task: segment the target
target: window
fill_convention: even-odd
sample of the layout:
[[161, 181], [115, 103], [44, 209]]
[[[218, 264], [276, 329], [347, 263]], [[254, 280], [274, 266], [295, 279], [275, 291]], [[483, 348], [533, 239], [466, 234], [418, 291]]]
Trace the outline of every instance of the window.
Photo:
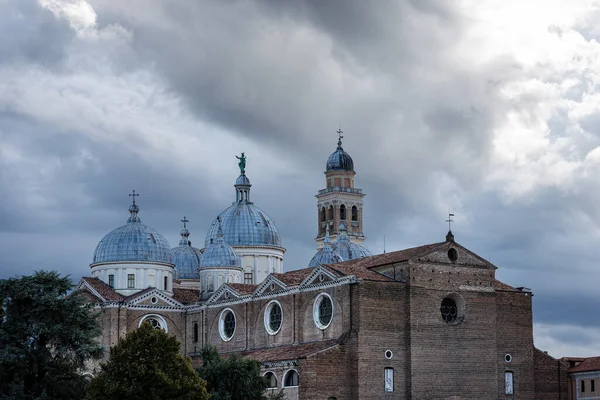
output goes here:
[[193, 342], [196, 343], [198, 342], [199, 336], [199, 330], [198, 323], [194, 323], [193, 328]]
[[455, 301], [448, 297], [443, 299], [440, 310], [441, 310], [441, 314], [444, 322], [448, 323], [452, 323], [456, 322], [458, 312], [457, 307]]
[[165, 291], [168, 290], [168, 277], [165, 276], [164, 279], [164, 289]]
[[358, 210], [356, 206], [353, 206], [352, 209], [352, 221], [358, 221]]
[[224, 341], [229, 341], [234, 336], [236, 325], [235, 315], [231, 309], [226, 309], [221, 312], [219, 323], [219, 330], [221, 337]]
[[340, 208], [340, 220], [345, 221], [346, 219], [346, 209], [345, 205], [341, 205]]
[[385, 368], [384, 371], [384, 388], [385, 392], [393, 392], [394, 390], [394, 372], [393, 368]]
[[265, 379], [267, 383], [267, 388], [272, 389], [276, 389], [277, 387], [277, 379], [274, 373], [272, 372], [267, 372], [264, 376]]
[[128, 274], [127, 277], [127, 288], [135, 288], [135, 274]]
[[333, 314], [333, 304], [331, 299], [329, 295], [325, 293], [321, 293], [316, 299], [313, 308], [313, 318], [315, 323], [319, 329], [326, 329], [330, 324], [332, 320]]
[[151, 315], [147, 315], [141, 319], [139, 324], [138, 327], [142, 325], [144, 323], [148, 323], [155, 329], [161, 329], [165, 331], [166, 332], [168, 332], [168, 327], [166, 322], [162, 316], [154, 314], [149, 314]]
[[514, 394], [513, 383], [513, 372], [509, 371], [505, 371], [505, 393], [508, 394]]
[[108, 275], [108, 285], [112, 288], [114, 288], [114, 277], [116, 277], [112, 274]]
[[585, 391], [585, 380], [581, 380], [580, 383], [581, 389], [581, 393], [584, 393]]
[[329, 220], [333, 220], [333, 206], [331, 205], [328, 210], [327, 215], [327, 219]]
[[323, 206], [323, 208], [321, 208], [321, 216], [320, 220], [321, 222], [325, 222], [326, 220], [326, 210]]
[[251, 273], [244, 273], [244, 283], [247, 284], [251, 284], [253, 283], [253, 279], [252, 275], [254, 275], [250, 272]]
[[208, 292], [213, 292], [214, 290], [214, 278], [211, 274], [208, 279]]
[[280, 330], [282, 325], [282, 310], [281, 306], [279, 302], [273, 299], [267, 306], [265, 310], [264, 319], [265, 328], [269, 334], [273, 335], [277, 334]]
[[299, 377], [298, 373], [294, 370], [289, 370], [286, 374], [284, 380], [284, 387], [294, 387], [299, 386]]
[[596, 388], [595, 390], [595, 379], [592, 379], [590, 382], [590, 390], [591, 392], [595, 392]]

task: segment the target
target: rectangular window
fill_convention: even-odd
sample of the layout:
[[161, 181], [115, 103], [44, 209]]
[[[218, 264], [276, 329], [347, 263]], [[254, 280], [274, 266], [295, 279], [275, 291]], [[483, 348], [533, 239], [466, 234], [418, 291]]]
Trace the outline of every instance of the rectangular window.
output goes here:
[[165, 291], [168, 290], [168, 277], [164, 277], [164, 289]]
[[135, 288], [135, 274], [128, 274], [127, 277], [127, 288]]
[[506, 372], [505, 373], [505, 393], [507, 394], [511, 394], [511, 396], [514, 392], [513, 383], [513, 372], [508, 371]]
[[114, 276], [113, 274], [109, 274], [108, 277], [108, 285], [112, 288], [114, 288]]
[[585, 380], [581, 380], [580, 382], [582, 383], [580, 383], [581, 387], [581, 393], [584, 393], [585, 391]]
[[393, 368], [385, 368], [384, 373], [385, 388], [385, 392], [393, 392], [394, 390], [394, 372]]
[[244, 283], [247, 284], [252, 284], [253, 282], [252, 273], [244, 273]]
[[595, 392], [596, 388], [595, 390], [595, 380], [591, 380], [590, 383], [590, 390], [591, 392]]

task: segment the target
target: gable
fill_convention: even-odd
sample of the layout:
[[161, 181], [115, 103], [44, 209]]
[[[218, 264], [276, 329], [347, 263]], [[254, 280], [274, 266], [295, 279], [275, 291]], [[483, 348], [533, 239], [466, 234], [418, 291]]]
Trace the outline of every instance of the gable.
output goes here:
[[228, 284], [223, 284], [207, 301], [207, 303], [214, 303], [230, 301], [241, 298], [241, 297], [235, 290], [228, 286]]
[[321, 266], [317, 266], [300, 284], [301, 287], [317, 284], [324, 284], [336, 280], [336, 276], [329, 270]]
[[155, 288], [151, 288], [132, 295], [126, 298], [126, 300], [129, 304], [129, 306], [154, 307], [182, 307], [183, 305], [171, 297], [167, 295], [162, 291]]
[[259, 285], [254, 294], [257, 295], [265, 294], [282, 291], [288, 287], [283, 282], [278, 279], [272, 274], [271, 274]]
[[422, 262], [446, 264], [461, 266], [490, 269], [496, 269], [495, 266], [481, 257], [455, 242], [446, 242], [433, 250], [424, 254], [421, 254], [411, 259], [410, 262]]

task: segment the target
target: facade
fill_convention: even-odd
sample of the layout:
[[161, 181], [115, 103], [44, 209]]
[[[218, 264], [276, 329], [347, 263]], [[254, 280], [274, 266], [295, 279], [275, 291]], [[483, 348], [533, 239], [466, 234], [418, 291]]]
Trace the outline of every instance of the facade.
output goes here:
[[578, 400], [582, 399], [589, 400], [596, 400], [600, 399], [600, 357], [591, 357], [582, 360], [568, 370], [569, 376], [569, 400]]
[[[306, 268], [282, 272], [284, 249], [273, 221], [250, 201], [250, 182], [245, 173], [245, 156], [239, 158], [241, 174], [236, 181], [236, 201], [218, 216], [209, 229], [201, 256], [191, 245], [185, 219], [180, 245], [171, 251], [163, 236], [140, 222], [136, 203], [131, 206], [128, 224], [108, 234], [98, 245], [91, 268], [92, 277], [82, 279], [77, 289], [95, 302], [101, 311], [102, 343], [107, 350], [144, 321], [179, 338], [183, 353], [198, 363], [199, 349], [210, 343], [223, 354], [240, 354], [260, 361], [273, 390], [284, 390], [287, 399], [515, 399], [538, 400], [566, 399], [568, 389], [567, 366], [533, 347], [531, 290], [507, 285], [495, 279], [496, 267], [455, 241], [454, 235], [449, 231], [444, 241], [372, 257], [362, 245], [362, 212], [355, 227], [351, 215], [341, 219], [339, 202], [331, 220], [326, 218], [321, 247]], [[353, 178], [354, 166], [350, 156], [333, 159], [342, 170], [328, 170], [334, 179], [340, 171]], [[333, 242], [329, 231], [338, 223]], [[198, 263], [197, 276], [192, 269]], [[133, 274], [133, 288], [128, 285]], [[341, 134], [337, 152], [341, 150]]]

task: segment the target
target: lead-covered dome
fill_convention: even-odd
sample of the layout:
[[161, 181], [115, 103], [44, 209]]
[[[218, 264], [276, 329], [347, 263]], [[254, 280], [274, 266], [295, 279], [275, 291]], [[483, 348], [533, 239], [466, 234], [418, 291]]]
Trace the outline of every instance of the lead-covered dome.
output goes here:
[[172, 262], [175, 266], [175, 273], [176, 279], [199, 279], [199, 274], [198, 270], [200, 266], [201, 251], [197, 248], [193, 247], [189, 238], [190, 233], [187, 229], [187, 223], [188, 221], [185, 216], [182, 221], [184, 224], [184, 228], [180, 233], [182, 238], [179, 243], [179, 246], [174, 248], [171, 250], [172, 256]]
[[332, 247], [333, 252], [340, 256], [345, 261], [371, 256], [372, 255], [369, 250], [359, 244], [353, 243], [349, 240], [347, 233], [347, 226], [343, 223], [339, 226], [340, 233]]
[[240, 257], [231, 246], [225, 242], [222, 228], [220, 218], [217, 216], [217, 236], [213, 243], [206, 247], [200, 259], [200, 268], [213, 267], [226, 267], [241, 268], [241, 261]]
[[[250, 189], [251, 185], [249, 180], [243, 172], [237, 179], [235, 184], [236, 192], [236, 201], [228, 208], [219, 214], [217, 218], [221, 220], [222, 227], [224, 234], [224, 239], [226, 243], [232, 246], [274, 246], [281, 247], [281, 239], [278, 231], [274, 223], [268, 215], [250, 201]], [[205, 248], [216, 242], [218, 231], [218, 219], [214, 220], [207, 233], [205, 241]]]
[[113, 230], [104, 237], [98, 244], [94, 253], [93, 264], [111, 262], [144, 262], [171, 263], [171, 248], [168, 242], [164, 236], [152, 228], [141, 223], [141, 219], [137, 215], [140, 209], [134, 202], [128, 209], [131, 215], [126, 224]]
[[340, 136], [338, 142], [338, 146], [336, 150], [328, 157], [326, 165], [326, 172], [333, 171], [354, 171], [353, 161], [349, 154], [344, 151], [342, 145], [342, 141], [341, 130], [337, 132], [341, 135]]
[[332, 264], [343, 261], [342, 257], [334, 252], [331, 246], [329, 234], [329, 226], [327, 226], [325, 239], [323, 247], [317, 251], [317, 252], [311, 260], [308, 267], [315, 267], [322, 264]]

